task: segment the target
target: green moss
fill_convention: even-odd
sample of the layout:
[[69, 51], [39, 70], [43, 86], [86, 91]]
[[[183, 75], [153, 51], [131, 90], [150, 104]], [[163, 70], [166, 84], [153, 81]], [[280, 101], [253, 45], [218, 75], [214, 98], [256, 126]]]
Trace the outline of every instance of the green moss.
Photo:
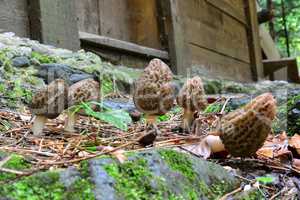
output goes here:
[[129, 161], [121, 165], [118, 165], [115, 163], [105, 166], [105, 169], [109, 175], [115, 179], [116, 183], [115, 187], [118, 193], [122, 198], [127, 199], [149, 199], [162, 200], [166, 199], [173, 200], [180, 200], [186, 198], [175, 196], [168, 188], [166, 182], [163, 178], [155, 176], [152, 174], [148, 167], [147, 161], [143, 159], [137, 159], [139, 160]]
[[93, 191], [93, 187], [89, 180], [85, 179], [78, 179], [70, 186], [62, 199], [67, 199], [74, 200], [72, 199], [81, 200], [94, 200], [95, 198]]
[[191, 181], [194, 181], [196, 177], [197, 174], [194, 172], [193, 165], [191, 161], [189, 156], [186, 154], [181, 153], [173, 150], [160, 150], [159, 152], [164, 161], [167, 162], [167, 163], [171, 169], [181, 172], [185, 177]]
[[[18, 155], [12, 155], [11, 159], [5, 163], [3, 167], [5, 168], [17, 170], [22, 170], [29, 169], [31, 166], [31, 164], [26, 161], [22, 156]], [[11, 173], [0, 172], [0, 182], [1, 182], [14, 179], [16, 178], [16, 175]]]
[[40, 61], [38, 62], [42, 64], [49, 63], [56, 63], [57, 61], [57, 59], [55, 57], [43, 54], [41, 54], [37, 52], [32, 52], [31, 57], [33, 59], [37, 59], [35, 60]]
[[45, 173], [42, 173], [34, 176], [26, 177], [21, 180], [17, 182], [12, 184], [2, 185], [0, 188], [0, 196], [14, 199], [19, 200], [46, 200], [50, 199], [57, 200], [62, 200], [64, 193], [64, 188], [63, 184], [59, 182], [59, 173], [55, 172], [49, 172]]
[[248, 193], [242, 195], [237, 198], [237, 199], [246, 200], [256, 200], [265, 199], [261, 192], [259, 190], [255, 190], [253, 191], [252, 191]]
[[189, 199], [198, 199], [199, 196], [204, 196], [210, 199], [214, 200], [219, 198], [231, 190], [231, 186], [222, 181], [217, 181], [213, 184], [211, 185], [207, 185], [204, 181], [199, 178], [193, 167], [193, 164], [189, 155], [172, 150], [160, 150], [159, 152], [161, 156], [164, 160], [169, 166], [172, 170], [179, 172], [189, 180], [188, 185], [183, 186], [187, 192], [189, 197]]

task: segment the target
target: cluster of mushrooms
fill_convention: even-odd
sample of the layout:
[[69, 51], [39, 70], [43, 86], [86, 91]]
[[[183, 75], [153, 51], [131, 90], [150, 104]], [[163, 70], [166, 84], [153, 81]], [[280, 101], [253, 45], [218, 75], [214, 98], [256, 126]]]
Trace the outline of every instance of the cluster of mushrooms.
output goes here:
[[60, 79], [56, 79], [50, 83], [47, 87], [41, 89], [33, 96], [32, 101], [29, 107], [35, 116], [34, 123], [33, 121], [32, 131], [34, 135], [38, 136], [42, 135], [44, 126], [48, 118], [49, 119], [54, 119], [58, 117], [63, 111], [68, 110], [68, 116], [65, 123], [64, 129], [68, 132], [75, 132], [74, 127], [76, 119], [77, 114], [72, 112], [72, 109], [68, 109], [74, 106], [83, 102], [91, 101], [95, 100], [96, 101], [100, 100], [100, 86], [98, 82], [92, 79], [86, 79], [78, 82], [70, 86], [69, 87], [65, 80]]
[[[158, 59], [153, 59], [149, 64], [140, 78], [135, 82], [134, 89], [134, 102], [137, 108], [142, 112], [146, 114], [147, 123], [153, 126], [156, 116], [167, 113], [173, 106], [175, 97], [178, 105], [182, 107], [184, 111], [181, 128], [185, 131], [190, 132], [192, 126], [195, 121], [195, 113], [200, 112], [206, 108], [207, 102], [203, 85], [201, 78], [197, 76], [189, 79], [181, 89], [176, 98], [176, 87], [171, 83], [173, 74], [170, 69], [165, 63]], [[276, 102], [271, 93], [266, 93], [257, 97], [245, 106], [222, 117], [217, 130], [210, 133], [200, 143], [205, 146], [213, 153], [224, 151], [228, 151], [232, 156], [243, 157], [247, 157], [253, 155], [263, 144], [271, 130], [272, 121], [275, 117], [276, 113]]]
[[[145, 145], [151, 144], [159, 132], [155, 124], [157, 116], [167, 113], [174, 105], [175, 98], [179, 106], [183, 107], [184, 111], [181, 128], [187, 132], [191, 132], [191, 128], [195, 120], [196, 113], [200, 112], [206, 108], [207, 102], [203, 85], [201, 78], [197, 76], [189, 79], [176, 96], [176, 86], [172, 83], [173, 75], [168, 65], [158, 59], [153, 59], [144, 70], [144, 72], [134, 84], [134, 89], [133, 100], [138, 110], [145, 114], [147, 126], [154, 130], [150, 136], [150, 140], [146, 136], [142, 142]], [[231, 155], [239, 157], [247, 157], [253, 155], [263, 144], [271, 130], [271, 124], [276, 114], [276, 102], [271, 93], [266, 93], [257, 97], [247, 105], [222, 117], [217, 130], [210, 133], [200, 142], [207, 146], [211, 152], [228, 151]], [[87, 79], [79, 82], [69, 87], [63, 80], [57, 79], [51, 83], [45, 88], [36, 93], [30, 106], [31, 110], [36, 116], [32, 129], [34, 135], [41, 135], [45, 123], [47, 119], [54, 119], [62, 112], [68, 108], [82, 102], [100, 99], [100, 92], [99, 83], [92, 79]], [[76, 114], [68, 111], [68, 117], [65, 124], [65, 131], [74, 131], [74, 126], [76, 118]]]

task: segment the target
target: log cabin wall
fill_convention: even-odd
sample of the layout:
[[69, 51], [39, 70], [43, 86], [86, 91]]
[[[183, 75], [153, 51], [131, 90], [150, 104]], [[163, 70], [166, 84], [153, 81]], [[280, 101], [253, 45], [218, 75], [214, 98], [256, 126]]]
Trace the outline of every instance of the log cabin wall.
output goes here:
[[[196, 72], [208, 77], [230, 79], [240, 81], [252, 81], [263, 77], [261, 51], [259, 43], [255, 1], [249, 0], [29, 0], [0, 0], [0, 29], [14, 32], [18, 35], [40, 40], [45, 43], [76, 50], [80, 39], [82, 48], [89, 50], [116, 64], [122, 64], [130, 66], [143, 68], [151, 58], [158, 57], [170, 63], [172, 70], [176, 73], [184, 75], [189, 72]], [[55, 9], [56, 14], [51, 14], [50, 9]], [[67, 6], [57, 6], [62, 4]], [[75, 44], [71, 46], [67, 44]]]
[[147, 47], [158, 49], [163, 49], [160, 40], [160, 34], [157, 17], [157, 11], [156, 0], [84, 0], [86, 1], [76, 0], [77, 13], [79, 29], [80, 31], [95, 34], [133, 43]]
[[18, 36], [25, 37], [29, 37], [30, 33], [29, 24], [28, 12], [27, 7], [27, 0], [0, 0], [0, 32], [8, 31], [12, 32], [17, 33]]
[[254, 15], [246, 12], [253, 8], [249, 6], [249, 1], [239, 0], [171, 0], [170, 3], [171, 23], [168, 35], [173, 36], [171, 40], [173, 48], [170, 48], [171, 58], [176, 57], [172, 64], [176, 65], [177, 73], [181, 74], [192, 73], [202, 74], [204, 76], [215, 78], [222, 78], [241, 81], [251, 81], [259, 75], [261, 68], [261, 59], [256, 60], [255, 56], [260, 56], [253, 53], [257, 50], [254, 45], [259, 42], [253, 38], [252, 31], [258, 31], [250, 29], [253, 22], [250, 18]]

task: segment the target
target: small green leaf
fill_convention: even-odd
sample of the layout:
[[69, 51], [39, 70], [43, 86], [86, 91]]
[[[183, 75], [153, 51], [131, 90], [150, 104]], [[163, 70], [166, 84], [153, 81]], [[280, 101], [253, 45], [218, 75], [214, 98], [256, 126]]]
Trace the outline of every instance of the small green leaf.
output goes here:
[[170, 116], [168, 115], [162, 115], [158, 117], [158, 121], [163, 122], [164, 121], [168, 121], [170, 118]]
[[271, 176], [265, 176], [263, 177], [256, 177], [256, 180], [263, 184], [269, 184], [274, 182], [275, 180], [275, 178]]

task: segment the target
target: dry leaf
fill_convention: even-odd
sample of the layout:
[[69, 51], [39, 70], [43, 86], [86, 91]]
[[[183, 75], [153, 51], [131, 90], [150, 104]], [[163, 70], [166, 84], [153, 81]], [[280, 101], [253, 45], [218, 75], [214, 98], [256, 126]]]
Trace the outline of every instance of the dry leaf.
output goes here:
[[290, 138], [289, 143], [289, 144], [292, 148], [296, 149], [297, 152], [300, 156], [300, 135], [296, 134], [294, 136]]
[[[111, 153], [110, 154], [115, 157], [117, 158], [117, 159], [120, 163], [124, 163], [127, 159], [127, 157], [125, 155], [125, 151], [123, 150], [118, 150], [114, 151]], [[103, 146], [103, 151], [111, 151], [115, 148], [110, 146], [105, 146], [104, 148]]]
[[293, 159], [293, 167], [297, 168], [297, 170], [300, 170], [300, 159]]

